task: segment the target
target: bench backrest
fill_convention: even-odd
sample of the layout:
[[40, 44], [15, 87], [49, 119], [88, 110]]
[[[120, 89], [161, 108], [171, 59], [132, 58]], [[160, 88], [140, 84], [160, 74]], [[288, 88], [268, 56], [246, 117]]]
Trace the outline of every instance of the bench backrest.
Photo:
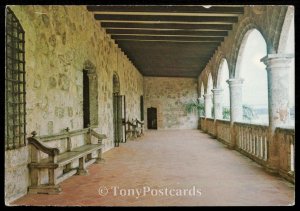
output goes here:
[[63, 132], [55, 134], [42, 136], [36, 136], [36, 132], [34, 130], [31, 134], [33, 136], [28, 138], [30, 144], [34, 145], [34, 148], [36, 148], [45, 153], [44, 155], [41, 155], [41, 158], [47, 157], [46, 154], [57, 153], [50, 150], [48, 149], [54, 148], [58, 149], [60, 154], [66, 151], [72, 151], [72, 149], [83, 145], [94, 143], [98, 143], [102, 141], [102, 139], [106, 138], [106, 136], [102, 134], [99, 134], [89, 127], [90, 128], [85, 128], [77, 130], [70, 131], [67, 127]]

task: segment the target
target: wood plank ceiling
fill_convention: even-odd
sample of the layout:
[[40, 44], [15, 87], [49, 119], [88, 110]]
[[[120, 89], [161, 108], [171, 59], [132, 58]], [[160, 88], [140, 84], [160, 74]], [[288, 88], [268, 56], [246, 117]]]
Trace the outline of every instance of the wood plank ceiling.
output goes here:
[[198, 5], [174, 5], [170, 6], [156, 5], [145, 6], [139, 5], [117, 5], [111, 6], [105, 5], [99, 5], [95, 6], [87, 6], [88, 11], [92, 12], [95, 18], [117, 44], [144, 76], [190, 77], [197, 77], [208, 62], [217, 48], [232, 29], [233, 24], [238, 21], [238, 16], [244, 13], [244, 7], [235, 5], [233, 6], [226, 5], [221, 6], [213, 5], [209, 7]]

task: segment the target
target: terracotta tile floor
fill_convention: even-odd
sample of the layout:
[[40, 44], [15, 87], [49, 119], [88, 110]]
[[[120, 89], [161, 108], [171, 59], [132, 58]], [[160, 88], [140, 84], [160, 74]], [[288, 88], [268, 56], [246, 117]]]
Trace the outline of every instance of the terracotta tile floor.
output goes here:
[[[44, 205], [67, 206], [180, 206], [193, 206], [260, 205], [290, 205], [294, 203], [294, 186], [285, 180], [267, 173], [257, 164], [235, 151], [229, 150], [221, 143], [198, 130], [172, 130], [162, 131], [147, 131], [143, 137], [123, 144], [103, 154], [106, 163], [90, 165], [88, 176], [74, 176], [61, 183], [62, 193], [58, 195], [29, 194], [15, 201], [12, 205]], [[101, 194], [108, 193], [104, 197], [99, 194], [99, 187], [103, 187]], [[139, 189], [141, 196], [133, 190]]]

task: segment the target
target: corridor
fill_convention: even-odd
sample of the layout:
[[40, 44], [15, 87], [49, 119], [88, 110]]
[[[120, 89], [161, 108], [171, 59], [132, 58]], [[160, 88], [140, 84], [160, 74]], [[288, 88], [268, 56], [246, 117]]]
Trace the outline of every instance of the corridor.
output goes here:
[[[199, 130], [156, 130], [146, 132], [144, 136], [120, 145], [120, 147], [111, 149], [103, 155], [105, 162], [101, 164], [93, 164], [88, 168], [89, 176], [73, 176], [61, 183], [62, 193], [57, 195], [29, 194], [15, 201], [12, 205], [44, 205], [67, 206], [181, 206], [218, 206], [279, 205], [292, 205], [294, 201], [294, 185], [281, 178], [267, 174], [263, 168], [238, 152], [233, 150], [229, 150], [226, 146]], [[139, 189], [140, 195], [134, 190]]]

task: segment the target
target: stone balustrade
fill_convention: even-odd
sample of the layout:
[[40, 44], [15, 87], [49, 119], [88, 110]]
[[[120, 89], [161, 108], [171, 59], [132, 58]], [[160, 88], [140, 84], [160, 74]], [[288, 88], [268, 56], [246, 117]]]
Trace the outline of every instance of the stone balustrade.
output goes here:
[[269, 135], [270, 129], [268, 125], [258, 125], [245, 123], [235, 122], [231, 126], [230, 121], [200, 117], [200, 129], [207, 133], [236, 150], [268, 169], [270, 157], [270, 145], [274, 143], [278, 150], [278, 164], [276, 172], [291, 182], [295, 181], [294, 165], [295, 155], [295, 129], [280, 128], [276, 128], [274, 134]]
[[295, 131], [294, 129], [280, 128], [276, 128], [275, 133], [275, 137], [277, 141], [279, 150], [278, 149], [279, 155], [279, 174], [289, 180], [294, 180], [294, 169], [295, 151], [295, 147], [294, 149], [295, 143]]
[[216, 120], [217, 139], [228, 144], [230, 143], [231, 132], [230, 125], [230, 121], [224, 120]]
[[205, 123], [206, 127], [206, 131], [211, 135], [213, 136], [217, 135], [215, 133], [215, 126], [214, 119], [208, 118], [206, 118], [206, 125]]
[[246, 155], [257, 161], [258, 163], [263, 164], [267, 161], [268, 151], [267, 139], [268, 135], [268, 126], [243, 123], [234, 123], [236, 134], [237, 149], [242, 152], [248, 154]]
[[199, 128], [204, 131], [205, 131], [205, 117], [200, 117], [200, 126], [199, 124], [200, 127]]

